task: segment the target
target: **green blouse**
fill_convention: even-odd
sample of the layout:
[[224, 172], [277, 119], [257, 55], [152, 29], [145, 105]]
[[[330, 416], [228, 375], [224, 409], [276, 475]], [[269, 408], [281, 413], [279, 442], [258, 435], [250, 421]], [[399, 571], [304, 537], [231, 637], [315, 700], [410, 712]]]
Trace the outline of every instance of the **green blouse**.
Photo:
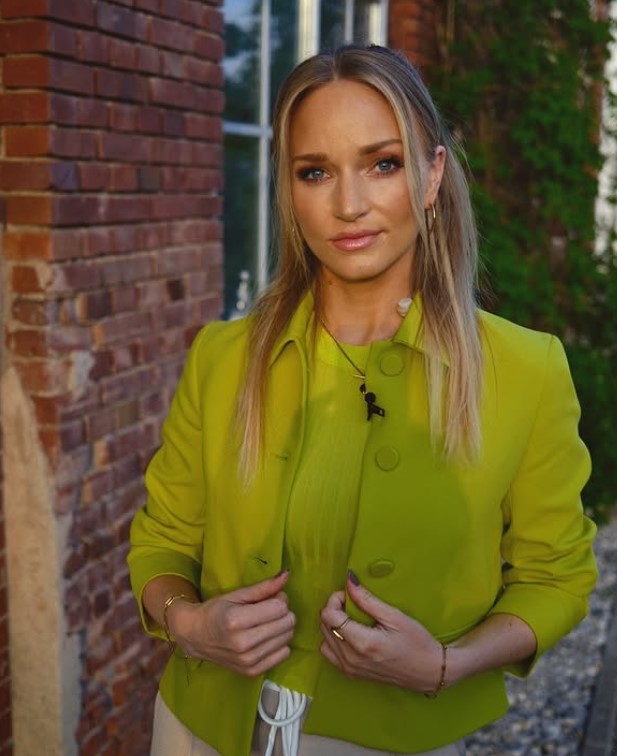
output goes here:
[[[350, 545], [355, 527], [362, 461], [370, 423], [366, 419], [366, 408], [360, 388], [363, 381], [343, 355], [327, 332], [320, 329], [309, 368], [308, 395], [305, 443], [291, 493], [285, 529], [284, 564], [291, 570], [286, 589], [290, 607], [297, 617], [291, 655], [267, 675], [270, 679], [293, 690], [312, 696], [322, 658], [319, 649], [322, 639], [320, 628], [320, 612], [333, 592], [344, 589]], [[365, 372], [370, 358], [371, 346], [342, 345], [354, 364]]]

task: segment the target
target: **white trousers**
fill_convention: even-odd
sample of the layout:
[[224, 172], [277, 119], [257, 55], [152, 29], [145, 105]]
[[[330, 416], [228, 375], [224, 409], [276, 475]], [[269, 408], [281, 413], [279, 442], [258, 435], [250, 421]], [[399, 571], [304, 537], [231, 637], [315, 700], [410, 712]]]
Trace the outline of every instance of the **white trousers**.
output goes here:
[[[195, 736], [177, 719], [164, 702], [159, 693], [156, 699], [155, 706], [152, 743], [150, 756], [219, 756], [218, 752]], [[405, 756], [400, 754], [366, 748], [347, 742], [319, 736], [301, 734], [298, 756]], [[256, 723], [251, 756], [262, 756], [265, 750], [270, 728], [258, 718]], [[413, 756], [465, 756], [465, 750], [463, 742], [454, 744], [426, 752], [414, 754]], [[282, 756], [278, 743], [274, 752], [275, 756]]]

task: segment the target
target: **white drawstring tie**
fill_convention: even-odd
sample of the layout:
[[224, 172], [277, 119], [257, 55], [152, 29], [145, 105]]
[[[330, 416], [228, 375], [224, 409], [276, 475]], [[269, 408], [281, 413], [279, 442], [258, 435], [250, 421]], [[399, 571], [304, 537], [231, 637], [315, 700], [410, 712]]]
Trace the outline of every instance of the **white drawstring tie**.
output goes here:
[[[304, 694], [293, 691], [265, 679], [263, 684], [258, 706], [258, 712], [264, 722], [271, 726], [266, 750], [264, 756], [271, 756], [274, 749], [277, 730], [281, 730], [281, 739], [283, 756], [297, 756], [298, 752], [301, 727], [301, 718], [306, 708], [308, 697]], [[265, 711], [262, 704], [262, 696], [265, 689], [271, 690], [278, 693], [278, 704], [274, 717], [270, 717]]]

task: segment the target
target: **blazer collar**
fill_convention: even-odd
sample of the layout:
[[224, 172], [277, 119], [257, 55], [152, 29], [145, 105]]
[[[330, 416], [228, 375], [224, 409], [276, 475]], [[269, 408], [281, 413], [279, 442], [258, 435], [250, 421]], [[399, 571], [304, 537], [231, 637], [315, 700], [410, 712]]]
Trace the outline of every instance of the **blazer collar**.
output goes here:
[[[303, 298], [291, 318], [286, 328], [277, 341], [273, 349], [270, 361], [271, 365], [276, 361], [285, 347], [290, 343], [294, 342], [304, 351], [307, 340], [307, 332], [312, 315], [314, 302], [312, 293], [308, 292]], [[418, 291], [414, 296], [409, 312], [403, 320], [400, 327], [392, 339], [394, 343], [400, 344], [428, 356], [428, 352], [424, 344], [423, 331], [423, 308], [421, 295]], [[440, 359], [448, 367], [449, 361], [447, 354], [441, 354]]]

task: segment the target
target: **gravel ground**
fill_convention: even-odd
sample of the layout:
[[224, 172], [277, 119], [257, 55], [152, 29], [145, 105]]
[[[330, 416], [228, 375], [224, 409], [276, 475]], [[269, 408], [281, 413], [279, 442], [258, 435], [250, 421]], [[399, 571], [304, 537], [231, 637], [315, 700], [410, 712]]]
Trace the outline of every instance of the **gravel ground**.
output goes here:
[[541, 658], [529, 678], [524, 681], [510, 676], [507, 683], [511, 708], [505, 717], [467, 739], [468, 756], [577, 756], [580, 751], [595, 681], [602, 662], [602, 653], [617, 591], [617, 518], [600, 529], [595, 547], [600, 573], [597, 587], [590, 601], [590, 613], [577, 629]]

